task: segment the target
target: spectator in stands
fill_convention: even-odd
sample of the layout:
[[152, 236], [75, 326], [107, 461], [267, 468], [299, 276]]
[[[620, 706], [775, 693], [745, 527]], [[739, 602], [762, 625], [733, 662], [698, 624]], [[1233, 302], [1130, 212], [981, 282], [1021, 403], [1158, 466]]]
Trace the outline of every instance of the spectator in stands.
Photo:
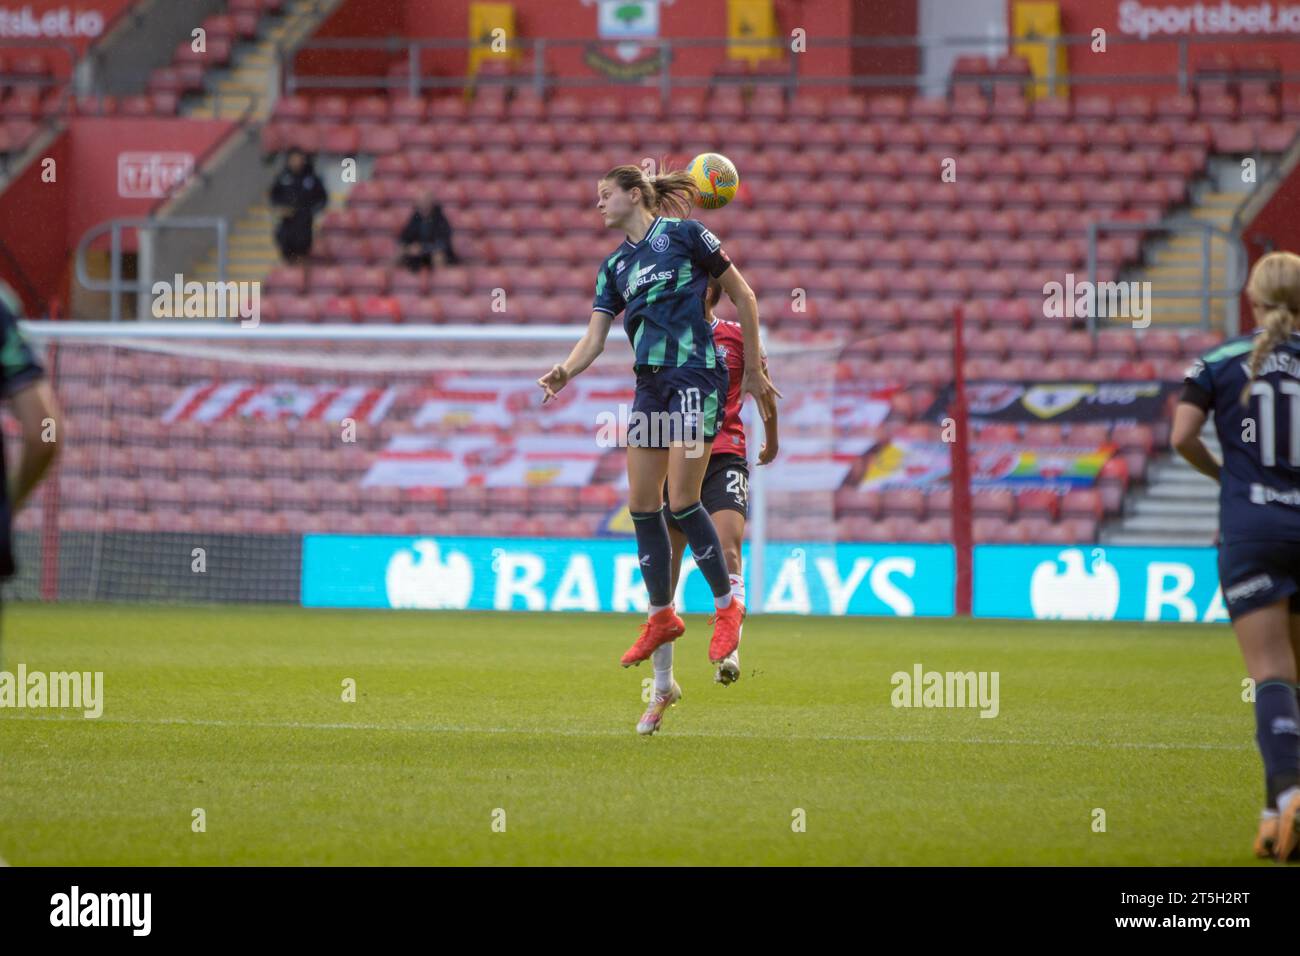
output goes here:
[[403, 252], [403, 262], [412, 273], [422, 268], [442, 267], [458, 261], [452, 246], [452, 227], [431, 191], [424, 191], [399, 237]]
[[295, 264], [305, 259], [311, 250], [314, 218], [327, 204], [328, 196], [319, 177], [307, 156], [301, 149], [294, 147], [288, 151], [285, 166], [270, 189], [270, 201], [279, 219], [275, 232], [276, 242], [286, 263]]

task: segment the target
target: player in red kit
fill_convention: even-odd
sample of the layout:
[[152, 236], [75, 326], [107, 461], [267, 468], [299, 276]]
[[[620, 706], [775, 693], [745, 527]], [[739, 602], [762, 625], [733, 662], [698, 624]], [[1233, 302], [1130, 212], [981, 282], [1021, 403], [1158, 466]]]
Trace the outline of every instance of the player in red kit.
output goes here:
[[[721, 287], [713, 280], [706, 291], [706, 305], [709, 310], [716, 353], [725, 361], [730, 380], [722, 423], [712, 446], [710, 459], [701, 490], [701, 504], [709, 513], [717, 530], [731, 581], [732, 593], [743, 606], [745, 598], [741, 559], [741, 549], [747, 517], [749, 472], [744, 425], [740, 417], [743, 396], [740, 386], [744, 373], [743, 333], [740, 324], [716, 318], [711, 312], [720, 300]], [[672, 550], [672, 594], [676, 592], [683, 554], [687, 544], [686, 537], [669, 515], [668, 524]], [[759, 465], [766, 465], [776, 458], [778, 450], [777, 416], [775, 410], [771, 418], [764, 421], [764, 443], [757, 460]], [[739, 647], [718, 664], [715, 681], [727, 686], [740, 678]], [[644, 733], [656, 731], [665, 708], [653, 699], [638, 728]], [[673, 645], [667, 644], [655, 651], [654, 662], [656, 669], [671, 668]]]

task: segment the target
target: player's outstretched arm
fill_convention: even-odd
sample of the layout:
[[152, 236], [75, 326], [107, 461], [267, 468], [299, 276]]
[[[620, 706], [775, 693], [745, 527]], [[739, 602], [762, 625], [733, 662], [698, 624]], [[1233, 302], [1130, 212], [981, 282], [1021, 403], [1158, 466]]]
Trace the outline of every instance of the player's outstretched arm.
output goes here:
[[587, 368], [603, 352], [613, 318], [609, 313], [594, 310], [586, 331], [564, 362], [556, 366], [536, 381], [544, 392], [543, 405], [556, 398], [560, 390], [571, 380]]
[[1195, 468], [1203, 474], [1219, 482], [1221, 463], [1213, 456], [1199, 436], [1207, 417], [1206, 411], [1189, 402], [1180, 402], [1176, 405], [1171, 435], [1171, 446]]
[[771, 463], [777, 456], [779, 448], [778, 425], [778, 412], [774, 404], [771, 417], [763, 420], [764, 432], [764, 442], [757, 459], [758, 465], [766, 465]]
[[738, 319], [742, 327], [744, 342], [744, 370], [741, 391], [754, 396], [762, 419], [766, 421], [774, 415], [776, 398], [783, 397], [770, 380], [762, 359], [759, 320], [756, 296], [734, 264], [718, 277], [718, 281], [736, 308]]
[[15, 513], [30, 495], [46, 472], [56, 456], [58, 448], [58, 439], [61, 425], [56, 401], [48, 381], [41, 379], [14, 394], [10, 399], [12, 411], [22, 429], [22, 447], [20, 460], [10, 479], [9, 494], [12, 509]]

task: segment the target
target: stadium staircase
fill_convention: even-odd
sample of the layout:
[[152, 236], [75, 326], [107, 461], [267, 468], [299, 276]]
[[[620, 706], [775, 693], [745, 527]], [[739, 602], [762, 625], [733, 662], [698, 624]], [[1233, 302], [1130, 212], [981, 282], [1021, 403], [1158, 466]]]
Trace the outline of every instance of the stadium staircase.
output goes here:
[[[1217, 532], [1217, 487], [1172, 450], [1159, 450], [1147, 474], [1146, 487], [1136, 487], [1125, 500], [1124, 512], [1105, 524], [1099, 531], [1100, 542], [1121, 545], [1203, 546], [1212, 542]], [[1136, 269], [1133, 279], [1150, 282], [1157, 293], [1161, 288], [1192, 289], [1201, 281], [1202, 239], [1190, 233], [1156, 240], [1146, 250], [1145, 265]], [[1227, 228], [1251, 187], [1228, 180], [1223, 178], [1218, 183], [1207, 179], [1193, 188], [1194, 199], [1186, 211], [1187, 218]], [[1161, 298], [1152, 313], [1152, 323], [1169, 327], [1196, 326], [1202, 318], [1199, 296]], [[1228, 243], [1216, 235], [1210, 241], [1211, 288], [1224, 288], [1227, 284]], [[1227, 302], [1223, 299], [1212, 299], [1210, 307], [1210, 326], [1214, 331], [1225, 332]], [[1222, 456], [1212, 423], [1207, 424], [1202, 437], [1215, 455]]]
[[[185, 111], [187, 116], [196, 119], [249, 119], [258, 123], [269, 117], [278, 94], [278, 53], [280, 49], [290, 49], [309, 37], [338, 4], [339, 0], [320, 0], [314, 3], [296, 3], [287, 5], [281, 18], [276, 19], [255, 41], [236, 46], [229, 72], [215, 82], [216, 90], [198, 100]], [[250, 116], [245, 116], [251, 100], [254, 105]]]
[[[187, 113], [191, 118], [239, 119], [247, 108], [251, 97], [256, 105], [250, 118], [251, 122], [263, 122], [272, 114], [278, 89], [278, 50], [291, 48], [309, 37], [338, 4], [339, 0], [318, 0], [314, 3], [291, 4], [282, 18], [275, 21], [256, 42], [237, 49], [232, 70], [215, 84], [217, 89], [197, 102]], [[275, 222], [271, 208], [264, 197], [245, 209], [232, 221], [229, 241], [227, 279], [239, 281], [261, 281], [280, 261], [273, 237]], [[192, 268], [197, 281], [215, 281], [219, 278], [215, 250]], [[345, 201], [347, 193], [326, 175], [326, 184], [330, 191], [330, 207], [337, 207]]]
[[[1153, 240], [1145, 251], [1144, 264], [1136, 269], [1132, 277], [1135, 281], [1150, 281], [1157, 295], [1162, 288], [1192, 290], [1200, 286], [1202, 270], [1202, 239], [1194, 231]], [[1184, 214], [1191, 220], [1207, 222], [1226, 230], [1249, 189], [1226, 190], [1207, 182], [1194, 189], [1194, 199]], [[1160, 297], [1152, 314], [1152, 324], [1170, 327], [1198, 326], [1202, 318], [1200, 295], [1190, 292], [1186, 295]], [[1211, 289], [1221, 289], [1226, 287], [1229, 249], [1227, 242], [1216, 234], [1210, 242]], [[1216, 298], [1210, 304], [1210, 327], [1217, 330], [1225, 329], [1226, 299]]]
[[[1168, 455], [1151, 466], [1146, 488], [1134, 490], [1127, 499], [1125, 514], [1110, 527], [1102, 527], [1099, 540], [1104, 544], [1131, 545], [1203, 546], [1213, 543], [1218, 529], [1218, 486], [1177, 455]], [[1221, 460], [1223, 454], [1211, 422], [1201, 436], [1213, 454]]]

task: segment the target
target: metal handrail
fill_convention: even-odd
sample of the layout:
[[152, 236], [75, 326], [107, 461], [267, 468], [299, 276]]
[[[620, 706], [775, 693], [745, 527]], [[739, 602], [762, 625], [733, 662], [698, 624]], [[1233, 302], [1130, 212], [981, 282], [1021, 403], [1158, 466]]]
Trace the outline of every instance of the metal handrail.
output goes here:
[[[1099, 260], [1098, 239], [1102, 231], [1147, 233], [1152, 232], [1184, 233], [1195, 231], [1201, 234], [1201, 282], [1197, 288], [1166, 288], [1158, 291], [1152, 290], [1153, 295], [1166, 298], [1186, 298], [1197, 294], [1201, 299], [1201, 328], [1208, 331], [1210, 327], [1210, 303], [1212, 299], [1228, 299], [1231, 303], [1236, 300], [1245, 284], [1244, 265], [1246, 261], [1246, 251], [1240, 233], [1209, 222], [1188, 217], [1176, 217], [1155, 223], [1136, 222], [1131, 220], [1094, 220], [1087, 224], [1087, 266], [1089, 282], [1097, 284]], [[1214, 235], [1224, 240], [1229, 250], [1227, 279], [1228, 287], [1223, 289], [1211, 289], [1211, 243]], [[1088, 330], [1095, 337], [1100, 329], [1095, 314], [1088, 316]]]
[[[421, 72], [422, 50], [482, 50], [487, 46], [477, 39], [391, 37], [323, 38], [276, 49], [284, 92], [312, 89], [405, 88], [411, 96], [423, 90], [461, 88], [474, 83], [533, 85], [542, 94], [548, 87], [577, 89], [606, 86], [610, 81], [602, 77], [549, 77], [544, 69], [546, 52], [616, 42], [592, 38], [511, 38], [510, 51], [533, 59], [532, 69], [510, 77], [434, 76]], [[1175, 86], [1180, 93], [1188, 92], [1194, 71], [1190, 65], [1191, 48], [1224, 42], [1215, 36], [1187, 36], [1148, 38], [1114, 35], [1107, 37], [1108, 47], [1173, 45], [1177, 52], [1177, 67], [1170, 73], [1138, 73], [1122, 75], [1057, 75], [1055, 69], [1060, 50], [1094, 43], [1092, 35], [1018, 36], [1003, 34], [993, 37], [808, 37], [806, 49], [858, 48], [935, 50], [940, 49], [971, 49], [985, 54], [990, 48], [1042, 44], [1048, 48], [1048, 76], [1024, 78], [1026, 83], [1046, 84], [1053, 96], [1059, 87], [1080, 88], [1119, 85], [1147, 86], [1154, 85]], [[406, 51], [407, 76], [360, 74], [345, 76], [305, 76], [295, 71], [294, 61], [299, 52], [313, 50]], [[657, 80], [652, 84], [666, 91], [715, 83], [714, 76], [673, 75], [674, 50], [703, 47], [753, 47], [788, 52], [788, 38], [734, 39], [727, 37], [693, 38], [655, 37], [635, 40], [641, 46], [662, 51]], [[919, 71], [904, 74], [852, 76], [807, 76], [800, 71], [801, 55], [790, 55], [788, 69], [747, 75], [747, 83], [780, 85], [792, 91], [802, 86], [897, 87], [921, 88], [927, 78]], [[1251, 35], [1252, 42], [1296, 43], [1296, 37], [1288, 35]], [[1300, 72], [1277, 71], [1278, 82], [1300, 82]], [[971, 75], [971, 81], [998, 79], [996, 72], [985, 77]]]
[[[110, 292], [110, 317], [113, 322], [121, 322], [121, 293], [140, 294], [153, 286], [149, 276], [144, 275], [132, 280], [124, 279], [121, 274], [122, 256], [122, 231], [129, 229], [140, 230], [177, 229], [214, 229], [217, 237], [217, 280], [223, 282], [227, 279], [229, 221], [223, 217], [177, 217], [165, 219], [150, 217], [122, 217], [105, 221], [86, 231], [78, 243], [75, 253], [75, 274], [82, 287], [90, 291]], [[86, 264], [86, 253], [91, 242], [105, 234], [110, 233], [110, 278], [106, 280], [96, 279], [89, 274]]]

